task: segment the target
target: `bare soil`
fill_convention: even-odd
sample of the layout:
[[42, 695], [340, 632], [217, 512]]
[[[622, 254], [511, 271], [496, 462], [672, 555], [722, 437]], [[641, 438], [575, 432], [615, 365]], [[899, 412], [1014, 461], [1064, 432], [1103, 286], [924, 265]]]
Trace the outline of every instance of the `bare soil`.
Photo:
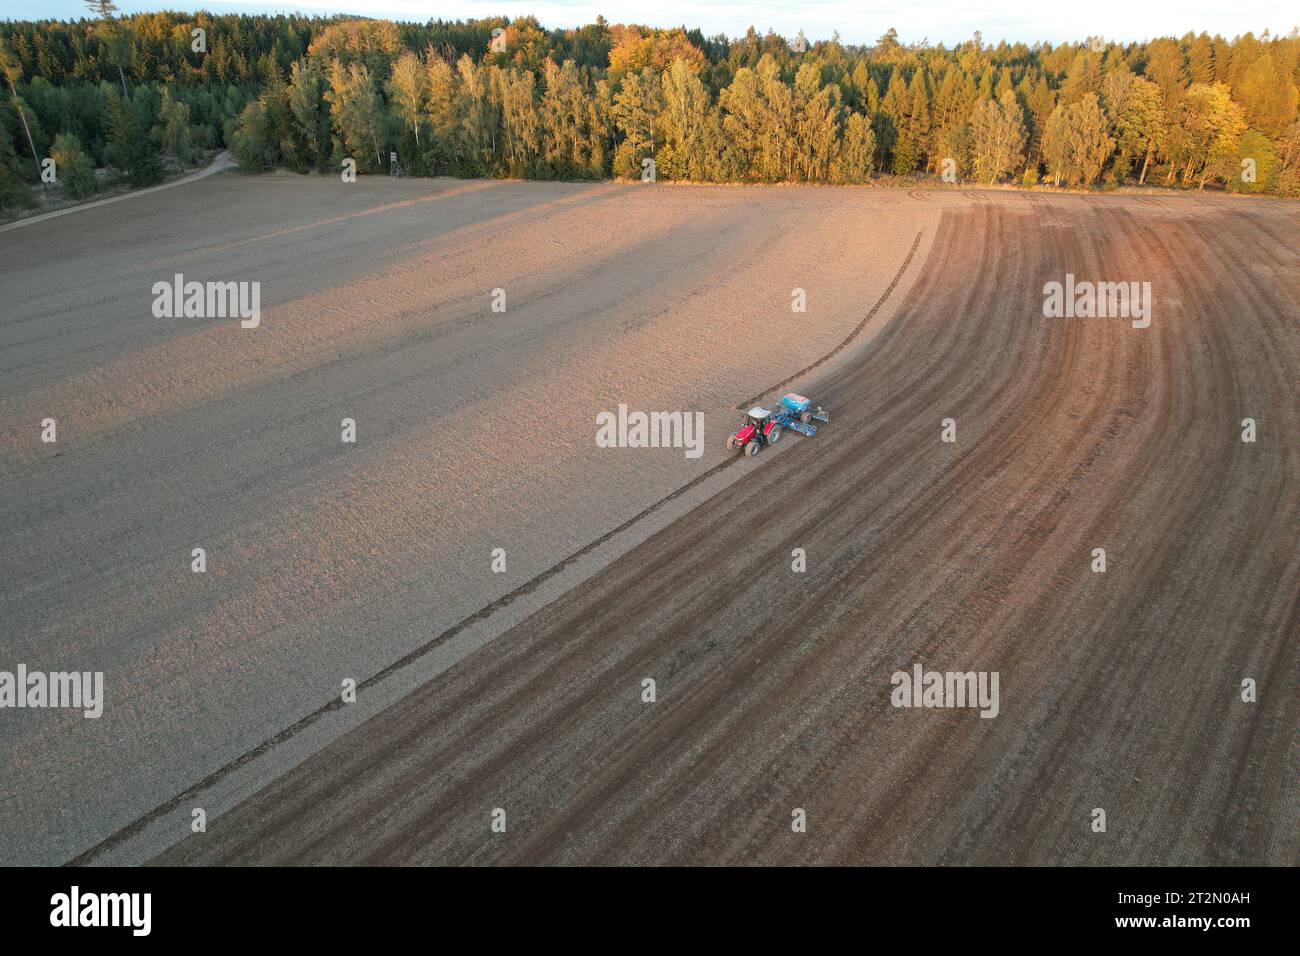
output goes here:
[[[1032, 197], [974, 193], [949, 198], [931, 251], [897, 318], [849, 363], [806, 387], [836, 414], [822, 434], [749, 467], [747, 476], [555, 603], [346, 736], [159, 860], [166, 863], [501, 863], [1294, 864], [1300, 844], [1296, 781], [1300, 468], [1296, 411], [1297, 219], [1293, 206], [1187, 199]], [[1156, 312], [1148, 330], [1114, 319], [1044, 320], [1043, 283], [1064, 275], [1153, 282]], [[899, 709], [890, 705], [890, 674], [920, 661], [927, 669], [1000, 671], [1001, 715], [986, 721], [972, 711]], [[1244, 417], [1261, 423], [1256, 444], [1240, 441]], [[807, 549], [808, 573], [791, 572], [791, 549]], [[940, 421], [957, 419], [957, 443], [940, 442]], [[491, 811], [507, 810], [507, 833], [490, 832]], [[791, 832], [792, 809], [807, 811], [808, 833]], [[641, 702], [643, 678], [657, 680], [658, 702]], [[1106, 573], [1089, 569], [1094, 547], [1108, 551]], [[1258, 702], [1242, 702], [1243, 678], [1258, 682]], [[1094, 808], [1107, 811], [1107, 832], [1093, 832]]]
[[[579, 186], [521, 183], [361, 183], [352, 193], [321, 181], [216, 178], [165, 194], [0, 237], [7, 307], [0, 331], [0, 528], [6, 663], [107, 670], [110, 709], [100, 721], [8, 710], [1, 721], [4, 861], [93, 861], [166, 802], [253, 753], [273, 755], [286, 728], [336, 699], [340, 677], [372, 675], [431, 642], [673, 491], [721, 468], [730, 484], [556, 600], [295, 765], [287, 759], [236, 807], [158, 857], [157, 863], [475, 863], [1294, 864], [1300, 844], [1296, 782], [1300, 475], [1297, 405], [1300, 216], [1295, 205], [1212, 197], [1073, 196], [988, 192]], [[791, 384], [833, 412], [820, 435], [734, 462], [720, 450], [736, 404], [814, 363], [851, 335], [893, 282], [886, 304], [840, 356]], [[151, 318], [147, 288], [177, 270], [193, 278], [263, 280], [263, 327]], [[594, 447], [595, 414], [623, 401], [634, 408], [706, 411], [706, 454]], [[919, 662], [929, 669], [1000, 672], [1000, 714], [893, 708], [889, 675]], [[1153, 283], [1154, 321], [1042, 318], [1043, 284], [1065, 276]], [[45, 415], [61, 419], [57, 446], [37, 440]], [[189, 548], [208, 547], [209, 573], [189, 573]], [[337, 441], [341, 416], [358, 419], [357, 446]], [[790, 313], [793, 287], [808, 290], [809, 315]], [[510, 553], [508, 573], [490, 572], [491, 547]], [[495, 287], [507, 289], [508, 312], [489, 311]], [[792, 809], [807, 811], [808, 833], [791, 832]], [[1258, 442], [1240, 441], [1245, 417], [1259, 423]], [[506, 809], [507, 833], [490, 831], [493, 808]], [[957, 442], [940, 441], [942, 419], [957, 420]], [[807, 551], [807, 573], [791, 571], [792, 549]], [[1244, 678], [1258, 682], [1258, 702], [1241, 701]], [[1106, 573], [1089, 569], [1096, 547], [1107, 550]], [[656, 679], [657, 702], [642, 702], [644, 678]], [[1107, 832], [1091, 830], [1093, 809], [1106, 810]]]
[[[344, 677], [365, 681], [720, 463], [735, 401], [813, 362], [844, 340], [893, 279], [919, 233], [932, 237], [941, 211], [865, 191], [643, 189], [611, 185], [217, 176], [193, 184], [55, 218], [0, 235], [5, 270], [0, 349], [0, 599], [4, 617], [3, 668], [103, 670], [109, 691], [105, 716], [91, 721], [53, 710], [0, 713], [0, 750], [6, 758], [0, 860], [55, 863], [75, 856], [333, 701]], [[705, 413], [704, 456], [688, 460], [683, 449], [601, 449], [595, 443], [597, 412], [631, 409]], [[261, 282], [261, 327], [245, 330], [236, 319], [155, 319], [154, 282], [185, 280]], [[58, 419], [58, 443], [40, 443], [40, 421]], [[208, 572], [190, 573], [191, 548], [206, 548]], [[357, 444], [340, 442], [342, 418], [356, 419]], [[791, 312], [793, 288], [807, 291], [808, 313]], [[507, 572], [492, 573], [491, 550], [507, 549]], [[490, 310], [494, 288], [506, 290], [506, 313]], [[276, 752], [261, 782], [288, 768]]]

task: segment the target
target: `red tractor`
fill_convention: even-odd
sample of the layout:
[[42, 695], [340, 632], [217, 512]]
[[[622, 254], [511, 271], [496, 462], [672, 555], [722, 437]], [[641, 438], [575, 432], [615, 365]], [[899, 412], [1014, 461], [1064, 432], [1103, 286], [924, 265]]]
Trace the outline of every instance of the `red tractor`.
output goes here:
[[743, 449], [745, 455], [753, 457], [764, 447], [780, 440], [782, 428], [773, 418], [769, 410], [756, 406], [748, 411], [738, 431], [727, 438], [727, 450]]

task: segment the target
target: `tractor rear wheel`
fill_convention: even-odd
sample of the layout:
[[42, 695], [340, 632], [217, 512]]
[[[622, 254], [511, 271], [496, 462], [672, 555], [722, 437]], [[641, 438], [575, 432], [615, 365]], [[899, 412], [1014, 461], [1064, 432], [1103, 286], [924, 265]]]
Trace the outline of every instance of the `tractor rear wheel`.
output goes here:
[[745, 455], [752, 458], [757, 455], [759, 451], [759, 445], [757, 439], [752, 439], [745, 445]]

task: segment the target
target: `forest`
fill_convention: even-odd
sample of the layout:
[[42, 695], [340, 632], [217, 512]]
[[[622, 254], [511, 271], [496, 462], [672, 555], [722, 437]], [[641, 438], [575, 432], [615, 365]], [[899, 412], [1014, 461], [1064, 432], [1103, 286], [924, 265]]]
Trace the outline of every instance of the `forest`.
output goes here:
[[[112, 183], [148, 186], [226, 146], [243, 169], [338, 173], [348, 159], [360, 173], [592, 180], [627, 177], [714, 182], [806, 182], [843, 184], [917, 179], [1095, 188], [1135, 184], [1300, 196], [1300, 35], [1186, 36], [1119, 45], [1094, 36], [1069, 45], [985, 44], [979, 34], [957, 46], [903, 43], [891, 28], [869, 47], [749, 32], [738, 38], [597, 21], [577, 29], [547, 30], [532, 17], [410, 23], [342, 17], [149, 13], [118, 17], [111, 0], [91, 0], [91, 16], [77, 21], [0, 22], [0, 68], [6, 84], [0, 108], [0, 207], [31, 206], [43, 187], [81, 199]], [[42, 163], [50, 158], [57, 176], [42, 187]]]

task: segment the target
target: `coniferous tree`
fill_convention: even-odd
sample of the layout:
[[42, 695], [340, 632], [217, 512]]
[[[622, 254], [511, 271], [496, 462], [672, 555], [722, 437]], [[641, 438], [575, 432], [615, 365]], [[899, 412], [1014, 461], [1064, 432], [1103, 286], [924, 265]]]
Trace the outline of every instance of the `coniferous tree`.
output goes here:
[[1184, 54], [1176, 42], [1168, 38], [1159, 38], [1152, 41], [1147, 50], [1147, 60], [1144, 72], [1160, 89], [1163, 103], [1166, 108], [1171, 107], [1180, 97], [1187, 84], [1187, 80]]
[[1057, 95], [1045, 77], [1038, 77], [1026, 101], [1030, 131], [1027, 140], [1027, 146], [1031, 164], [1035, 172], [1042, 159], [1042, 138], [1048, 119], [1056, 105]]
[[326, 79], [318, 64], [309, 59], [301, 59], [292, 64], [287, 92], [289, 109], [292, 119], [292, 137], [296, 152], [305, 166], [320, 171], [326, 170], [331, 154], [331, 128], [329, 111], [325, 99]]
[[424, 155], [425, 168], [433, 173], [446, 173], [455, 169], [460, 141], [460, 123], [458, 111], [459, 95], [457, 84], [458, 74], [449, 63], [430, 48], [426, 66], [427, 79], [426, 90], [426, 120], [429, 131], [429, 139]]
[[1295, 69], [1283, 72], [1269, 53], [1265, 52], [1259, 55], [1242, 74], [1238, 83], [1230, 92], [1243, 108], [1247, 122], [1266, 135], [1272, 137], [1277, 137], [1295, 116], [1300, 105], [1300, 92], [1294, 79]]
[[1216, 79], [1216, 75], [1213, 46], [1208, 35], [1203, 32], [1195, 37], [1188, 51], [1188, 73], [1192, 83], [1213, 83]]
[[929, 168], [937, 168], [943, 158], [953, 158], [964, 171], [966, 157], [954, 155], [953, 148], [956, 143], [968, 138], [968, 120], [974, 104], [975, 88], [969, 77], [960, 68], [954, 66], [947, 70], [935, 94], [935, 100], [932, 112], [931, 137], [928, 149], [930, 156]]
[[182, 170], [194, 163], [195, 151], [193, 140], [193, 131], [189, 107], [185, 102], [174, 98], [170, 87], [164, 87], [157, 123], [152, 132], [155, 141], [177, 164]]
[[652, 67], [647, 66], [639, 73], [630, 73], [623, 78], [621, 88], [615, 96], [612, 109], [615, 123], [621, 139], [614, 158], [614, 174], [620, 176], [636, 176], [640, 173], [642, 161], [656, 154], [655, 121], [663, 110], [661, 85]]
[[1103, 80], [1100, 65], [1100, 56], [1084, 47], [1075, 56], [1059, 92], [1059, 102], [1067, 106], [1071, 105], [1079, 101], [1088, 94], [1099, 95]]
[[9, 86], [13, 108], [23, 127], [31, 153], [35, 169], [39, 171], [39, 160], [26, 115], [26, 105], [18, 94], [16, 85], [22, 74], [22, 67], [17, 58], [10, 53], [6, 46], [0, 43], [0, 72]]
[[893, 172], [900, 174], [908, 174], [921, 166], [926, 143], [930, 134], [930, 128], [927, 93], [923, 74], [919, 71], [913, 76], [908, 95], [908, 107], [902, 117], [897, 120], [898, 137], [894, 147]]
[[124, 98], [129, 96], [123, 67], [130, 57], [131, 38], [115, 17], [119, 7], [111, 0], [85, 0], [87, 6], [91, 12], [96, 14], [100, 20], [97, 33], [106, 52], [109, 62], [117, 68]]
[[879, 110], [880, 121], [876, 124], [876, 140], [878, 149], [887, 153], [892, 168], [898, 142], [910, 105], [909, 91], [901, 69], [896, 67], [892, 72], [885, 92], [880, 101]]
[[590, 89], [587, 101], [587, 118], [585, 152], [588, 178], [598, 179], [608, 175], [614, 135], [614, 125], [612, 116], [613, 94], [609, 83], [606, 79], [594, 80], [583, 71]]
[[29, 208], [36, 205], [37, 201], [24, 175], [20, 172], [19, 163], [6, 120], [6, 110], [0, 110], [0, 210]]
[[1289, 126], [1280, 137], [1276, 147], [1278, 161], [1277, 190], [1280, 195], [1293, 198], [1300, 197], [1300, 120]]
[[135, 186], [153, 185], [163, 179], [162, 167], [150, 136], [153, 118], [148, 97], [137, 87], [137, 94], [130, 99], [122, 99], [113, 89], [108, 94], [107, 117], [109, 130], [108, 135], [107, 157], [111, 163], [124, 173], [129, 183]]
[[860, 113], [851, 113], [846, 120], [842, 137], [837, 146], [836, 154], [831, 166], [830, 181], [843, 184], [868, 182], [874, 163], [875, 145], [872, 127], [866, 116]]

